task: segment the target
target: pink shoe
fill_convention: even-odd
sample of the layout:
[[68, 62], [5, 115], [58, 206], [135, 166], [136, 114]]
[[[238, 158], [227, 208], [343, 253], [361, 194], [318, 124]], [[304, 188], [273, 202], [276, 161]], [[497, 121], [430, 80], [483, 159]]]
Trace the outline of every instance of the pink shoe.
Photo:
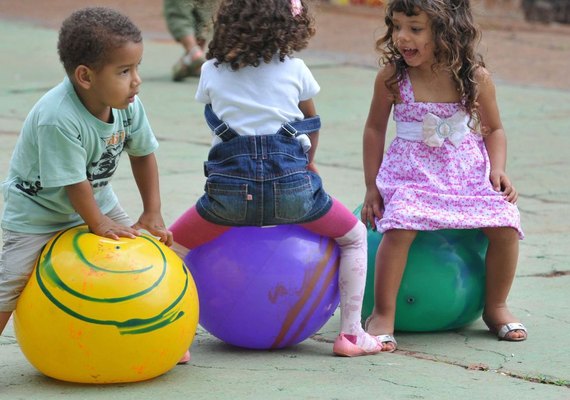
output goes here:
[[191, 358], [190, 352], [188, 351], [186, 351], [184, 355], [182, 357], [178, 362], [177, 364], [179, 365], [181, 364], [185, 364], [189, 362]]
[[357, 339], [356, 335], [349, 335], [341, 333], [336, 339], [333, 347], [333, 351], [335, 355], [348, 357], [352, 357], [368, 355], [373, 355], [381, 352], [383, 347], [381, 343], [378, 342], [376, 347], [372, 350], [368, 351], [359, 347], [356, 343]]

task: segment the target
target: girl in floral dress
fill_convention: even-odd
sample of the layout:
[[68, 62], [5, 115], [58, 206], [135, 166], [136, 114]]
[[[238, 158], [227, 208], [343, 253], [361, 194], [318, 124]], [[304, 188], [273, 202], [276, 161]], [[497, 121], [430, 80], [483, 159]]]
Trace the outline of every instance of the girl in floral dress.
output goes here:
[[[509, 311], [506, 302], [515, 274], [518, 256], [518, 241], [523, 238], [517, 204], [518, 193], [506, 174], [506, 140], [498, 109], [493, 81], [482, 59], [475, 49], [481, 34], [473, 22], [469, 0], [390, 0], [386, 10], [387, 33], [376, 42], [384, 66], [377, 75], [369, 114], [364, 131], [364, 165], [366, 192], [361, 214], [362, 220], [373, 225], [384, 234], [376, 256], [375, 297], [374, 309], [364, 328], [384, 343], [384, 351], [394, 351], [397, 345], [393, 336], [396, 299], [411, 244], [419, 231], [480, 228], [489, 240], [486, 262], [486, 292], [483, 319], [491, 331], [503, 340], [520, 341], [527, 338], [527, 330]], [[392, 108], [397, 134], [384, 156], [387, 125]]]

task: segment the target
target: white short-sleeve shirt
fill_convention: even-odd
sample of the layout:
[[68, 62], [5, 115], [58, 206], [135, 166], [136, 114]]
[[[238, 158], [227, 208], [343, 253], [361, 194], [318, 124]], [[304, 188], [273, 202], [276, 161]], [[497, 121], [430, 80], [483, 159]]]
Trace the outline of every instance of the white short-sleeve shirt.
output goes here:
[[[224, 121], [240, 135], [262, 135], [275, 133], [283, 123], [303, 119], [303, 115], [299, 108], [299, 102], [313, 98], [320, 91], [320, 87], [307, 66], [301, 59], [286, 57], [282, 63], [276, 55], [269, 63], [262, 62], [258, 67], [248, 66], [233, 72], [228, 64], [221, 64], [215, 67], [215, 60], [209, 60], [202, 66], [201, 75], [196, 95], [197, 100], [205, 104], [212, 104], [212, 109], [220, 119]], [[213, 144], [219, 143], [219, 139], [215, 137]]]

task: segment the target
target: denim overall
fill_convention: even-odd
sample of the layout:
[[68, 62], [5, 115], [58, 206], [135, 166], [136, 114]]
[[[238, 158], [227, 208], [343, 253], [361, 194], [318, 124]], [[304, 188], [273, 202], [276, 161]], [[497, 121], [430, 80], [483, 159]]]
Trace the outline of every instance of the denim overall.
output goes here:
[[318, 116], [299, 121], [286, 123], [274, 134], [255, 136], [241, 136], [216, 116], [210, 105], [206, 105], [205, 117], [209, 126], [222, 142], [213, 146], [204, 165], [204, 169], [207, 180], [205, 186], [205, 193], [198, 201], [196, 205], [197, 212], [206, 220], [220, 225], [237, 226], [260, 226], [303, 223], [315, 220], [327, 213], [332, 205], [332, 199], [323, 189], [321, 179], [316, 173], [307, 170], [308, 159], [296, 136], [311, 133], [320, 129], [320, 120]]

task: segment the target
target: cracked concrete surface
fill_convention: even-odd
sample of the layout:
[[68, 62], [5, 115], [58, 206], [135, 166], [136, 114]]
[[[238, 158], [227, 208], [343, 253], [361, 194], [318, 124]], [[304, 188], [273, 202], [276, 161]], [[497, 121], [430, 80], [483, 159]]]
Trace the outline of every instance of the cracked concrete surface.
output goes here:
[[[522, 343], [498, 342], [486, 329], [481, 320], [460, 330], [447, 332], [398, 334], [399, 350], [393, 354], [351, 359], [332, 357], [332, 343], [338, 327], [338, 315], [334, 316], [318, 334], [295, 347], [278, 351], [250, 351], [227, 346], [200, 329], [193, 344], [191, 362], [148, 382], [102, 386], [77, 385], [56, 381], [44, 376], [28, 363], [20, 351], [10, 325], [0, 340], [0, 400], [25, 399], [97, 398], [103, 396], [118, 400], [151, 397], [174, 399], [200, 398], [355, 399], [471, 399], [508, 398], [549, 400], [570, 398], [570, 341], [565, 333], [570, 325], [570, 249], [568, 245], [570, 205], [570, 180], [568, 154], [570, 147], [570, 91], [518, 86], [499, 83], [497, 91], [503, 119], [509, 139], [509, 173], [521, 193], [519, 204], [527, 237], [521, 244], [520, 264], [510, 298], [511, 308], [529, 328], [529, 339]], [[201, 167], [209, 141], [200, 106], [193, 101], [197, 80], [177, 84], [169, 81], [170, 63], [180, 55], [176, 44], [146, 40], [141, 96], [162, 146], [158, 151], [165, 219], [169, 224], [200, 196], [203, 183]], [[369, 104], [375, 72], [372, 68], [346, 65], [314, 51], [303, 55], [323, 89], [315, 101], [323, 122], [317, 161], [328, 191], [353, 209], [362, 201], [361, 135]], [[23, 120], [33, 104], [44, 91], [61, 80], [62, 72], [55, 53], [56, 32], [21, 23], [0, 21], [1, 47], [3, 58], [0, 79], [0, 178], [4, 179], [10, 155]], [[114, 184], [123, 205], [132, 216], [140, 212], [140, 204], [128, 168], [128, 162], [123, 161]]]

